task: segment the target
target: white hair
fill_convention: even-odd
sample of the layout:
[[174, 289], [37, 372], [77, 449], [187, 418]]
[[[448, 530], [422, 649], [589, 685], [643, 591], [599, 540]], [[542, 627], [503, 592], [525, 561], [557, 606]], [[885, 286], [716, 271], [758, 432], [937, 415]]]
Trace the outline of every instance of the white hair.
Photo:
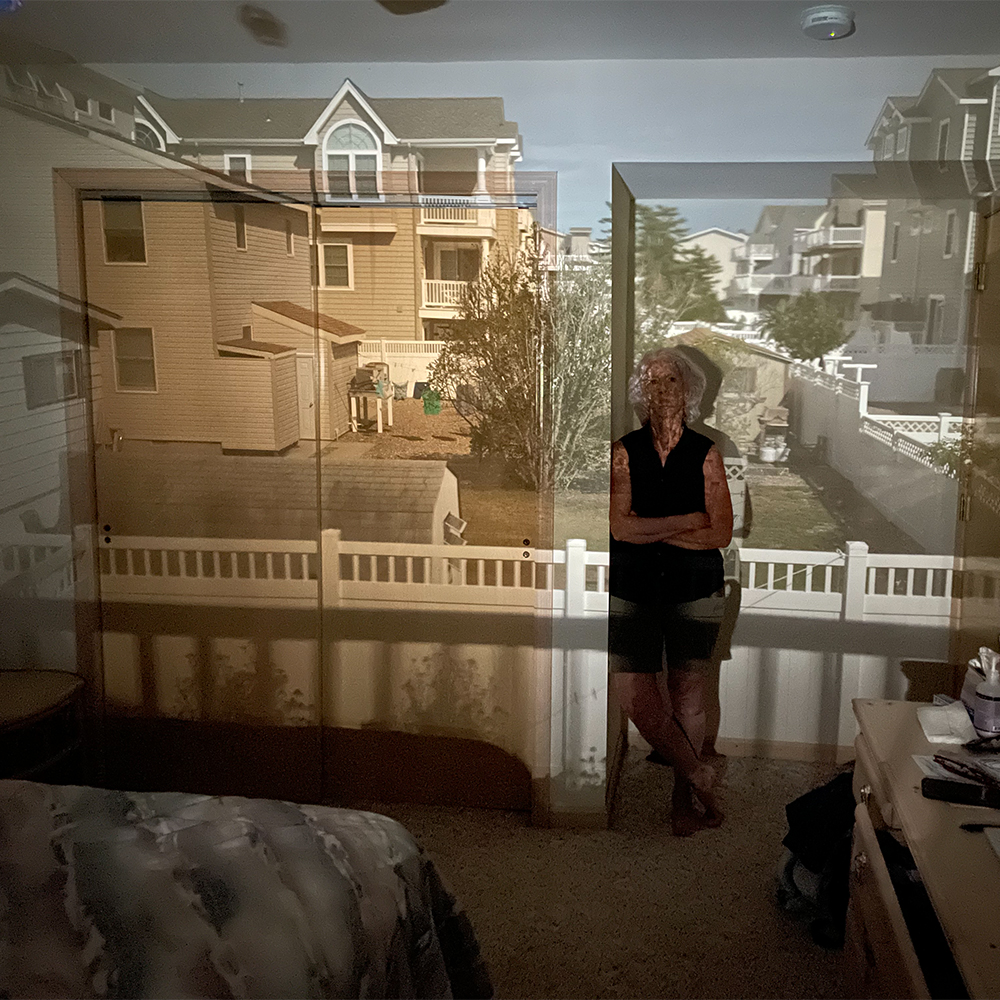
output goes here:
[[689, 423], [696, 421], [700, 413], [700, 405], [706, 389], [706, 378], [703, 372], [686, 357], [683, 352], [673, 348], [662, 347], [647, 352], [640, 359], [629, 381], [628, 391], [629, 399], [637, 415], [642, 423], [647, 423], [650, 415], [648, 398], [645, 389], [644, 377], [652, 365], [657, 361], [670, 360], [677, 366], [681, 374], [685, 390], [684, 419]]

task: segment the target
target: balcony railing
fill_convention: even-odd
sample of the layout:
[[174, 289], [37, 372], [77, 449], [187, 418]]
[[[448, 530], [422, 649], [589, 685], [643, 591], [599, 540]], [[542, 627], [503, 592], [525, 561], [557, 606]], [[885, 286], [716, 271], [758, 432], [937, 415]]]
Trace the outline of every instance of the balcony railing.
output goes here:
[[424, 279], [423, 284], [423, 306], [428, 307], [455, 308], [461, 306], [469, 282], [461, 281]]
[[863, 245], [864, 235], [864, 227], [827, 227], [803, 233], [795, 234], [793, 241], [795, 252], [814, 252], [838, 248], [858, 248]]
[[774, 280], [775, 276], [768, 274], [763, 275], [751, 274], [745, 275], [737, 275], [732, 278], [734, 289], [743, 292], [756, 292], [764, 290]]
[[776, 249], [774, 244], [764, 244], [756, 243], [754, 244], [747, 244], [734, 248], [732, 252], [732, 259], [737, 260], [765, 259], [768, 260], [773, 259], [776, 255]]
[[785, 274], [750, 274], [748, 275], [737, 275], [732, 279], [734, 289], [739, 292], [779, 294], [783, 295], [796, 294], [805, 291], [818, 290], [818, 276], [811, 275]]
[[860, 290], [860, 275], [821, 274], [816, 276], [817, 280], [817, 291], [833, 291], [856, 292]]
[[421, 205], [421, 223], [453, 225], [481, 225], [480, 210], [473, 202], [472, 197], [423, 195], [420, 199]]

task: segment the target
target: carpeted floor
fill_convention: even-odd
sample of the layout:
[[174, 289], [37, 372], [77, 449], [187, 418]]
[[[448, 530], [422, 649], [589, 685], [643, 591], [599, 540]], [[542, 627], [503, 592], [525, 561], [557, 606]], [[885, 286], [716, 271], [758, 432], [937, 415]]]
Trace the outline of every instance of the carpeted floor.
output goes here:
[[774, 880], [786, 830], [784, 805], [836, 773], [833, 765], [731, 757], [725, 779], [726, 825], [684, 840], [671, 837], [667, 817], [672, 771], [646, 762], [640, 750], [631, 748], [624, 773], [613, 830], [580, 832], [531, 828], [524, 813], [370, 803], [359, 805], [397, 818], [425, 846], [471, 918], [487, 960], [499, 998], [846, 998], [841, 952], [826, 952], [813, 943], [806, 929], [774, 905]]

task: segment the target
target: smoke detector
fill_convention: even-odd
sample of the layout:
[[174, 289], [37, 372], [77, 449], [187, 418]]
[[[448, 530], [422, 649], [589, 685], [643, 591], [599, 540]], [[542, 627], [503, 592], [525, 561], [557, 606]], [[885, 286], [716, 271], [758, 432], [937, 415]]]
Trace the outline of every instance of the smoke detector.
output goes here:
[[804, 34], [811, 38], [822, 40], [839, 39], [850, 35], [855, 31], [854, 11], [846, 6], [829, 4], [810, 7], [803, 11], [801, 18], [801, 26]]

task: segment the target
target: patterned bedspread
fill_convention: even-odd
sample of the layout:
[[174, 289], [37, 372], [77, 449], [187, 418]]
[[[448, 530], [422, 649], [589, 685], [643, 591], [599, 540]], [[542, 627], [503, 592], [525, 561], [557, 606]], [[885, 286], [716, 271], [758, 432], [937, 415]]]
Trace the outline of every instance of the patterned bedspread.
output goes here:
[[135, 793], [0, 780], [0, 997], [492, 997], [492, 987], [469, 921], [444, 886], [432, 862], [402, 826], [380, 814], [267, 800], [172, 793]]

